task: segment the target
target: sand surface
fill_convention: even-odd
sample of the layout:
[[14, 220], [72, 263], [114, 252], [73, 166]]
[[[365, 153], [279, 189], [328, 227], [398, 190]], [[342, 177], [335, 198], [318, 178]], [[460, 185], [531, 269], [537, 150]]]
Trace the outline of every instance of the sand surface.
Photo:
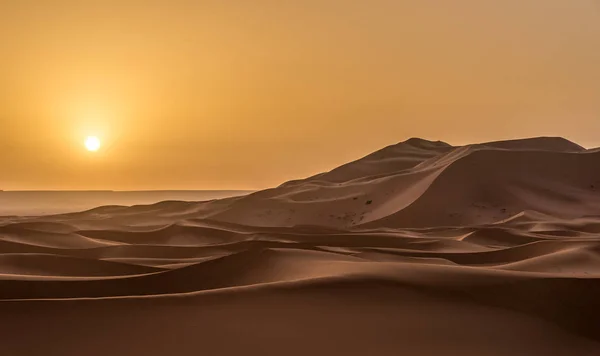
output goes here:
[[389, 147], [325, 173], [241, 197], [202, 202], [168, 201], [151, 205], [101, 207], [78, 213], [36, 217], [0, 217], [0, 338], [2, 355], [524, 355], [600, 355], [600, 150], [587, 150], [562, 138], [538, 138], [455, 147], [444, 143], [413, 139]]
[[105, 205], [128, 205], [151, 204], [168, 200], [191, 201], [201, 201], [245, 195], [252, 191], [214, 190], [204, 190], [188, 191], [184, 190], [166, 191], [157, 190], [151, 191], [97, 191], [0, 191], [0, 216], [39, 215], [61, 214], [86, 210]]

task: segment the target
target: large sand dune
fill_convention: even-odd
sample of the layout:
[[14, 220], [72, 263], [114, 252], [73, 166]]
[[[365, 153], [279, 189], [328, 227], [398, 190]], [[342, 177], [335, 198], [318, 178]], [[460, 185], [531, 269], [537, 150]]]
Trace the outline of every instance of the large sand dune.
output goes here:
[[245, 196], [197, 203], [169, 201], [151, 205], [127, 207], [109, 206], [77, 213], [50, 216], [0, 218], [0, 334], [3, 355], [15, 355], [455, 355], [600, 355], [600, 150], [587, 150], [562, 138], [539, 138], [454, 147], [445, 143], [413, 139], [386, 148], [325, 173]]

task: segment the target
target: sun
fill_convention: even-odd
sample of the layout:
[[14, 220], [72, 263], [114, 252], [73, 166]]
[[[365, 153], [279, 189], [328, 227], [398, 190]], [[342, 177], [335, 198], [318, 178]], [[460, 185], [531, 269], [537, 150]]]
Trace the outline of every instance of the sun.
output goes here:
[[95, 152], [99, 150], [101, 146], [101, 142], [98, 137], [93, 136], [89, 136], [85, 139], [84, 144], [85, 146], [88, 151]]

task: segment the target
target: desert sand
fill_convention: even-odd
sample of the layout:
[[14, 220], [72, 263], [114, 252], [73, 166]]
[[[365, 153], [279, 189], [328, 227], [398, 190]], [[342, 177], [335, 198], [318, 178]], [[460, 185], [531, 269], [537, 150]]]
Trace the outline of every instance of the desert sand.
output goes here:
[[131, 205], [152, 204], [160, 201], [169, 200], [196, 201], [218, 199], [248, 194], [252, 191], [213, 190], [187, 191], [183, 190], [169, 191], [78, 191], [33, 191], [0, 191], [0, 216], [17, 215], [54, 215], [81, 211], [107, 205]]
[[82, 212], [47, 216], [17, 216], [0, 218], [0, 336], [2, 355], [466, 355], [600, 355], [600, 150], [589, 150], [562, 138], [545, 137], [455, 147], [445, 143], [413, 139], [393, 145], [328, 172], [244, 196], [203, 202], [168, 201], [150, 205], [101, 207]]

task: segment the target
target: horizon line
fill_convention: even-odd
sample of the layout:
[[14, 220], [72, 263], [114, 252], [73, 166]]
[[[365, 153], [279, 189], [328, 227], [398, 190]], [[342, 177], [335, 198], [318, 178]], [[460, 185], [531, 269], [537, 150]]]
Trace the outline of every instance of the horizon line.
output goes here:
[[249, 192], [258, 191], [255, 189], [152, 189], [130, 190], [122, 190], [100, 189], [92, 189], [88, 190], [82, 189], [67, 189], [63, 190], [57, 189], [46, 189], [4, 190], [0, 189], [0, 192], [209, 192], [224, 191], [245, 192]]

